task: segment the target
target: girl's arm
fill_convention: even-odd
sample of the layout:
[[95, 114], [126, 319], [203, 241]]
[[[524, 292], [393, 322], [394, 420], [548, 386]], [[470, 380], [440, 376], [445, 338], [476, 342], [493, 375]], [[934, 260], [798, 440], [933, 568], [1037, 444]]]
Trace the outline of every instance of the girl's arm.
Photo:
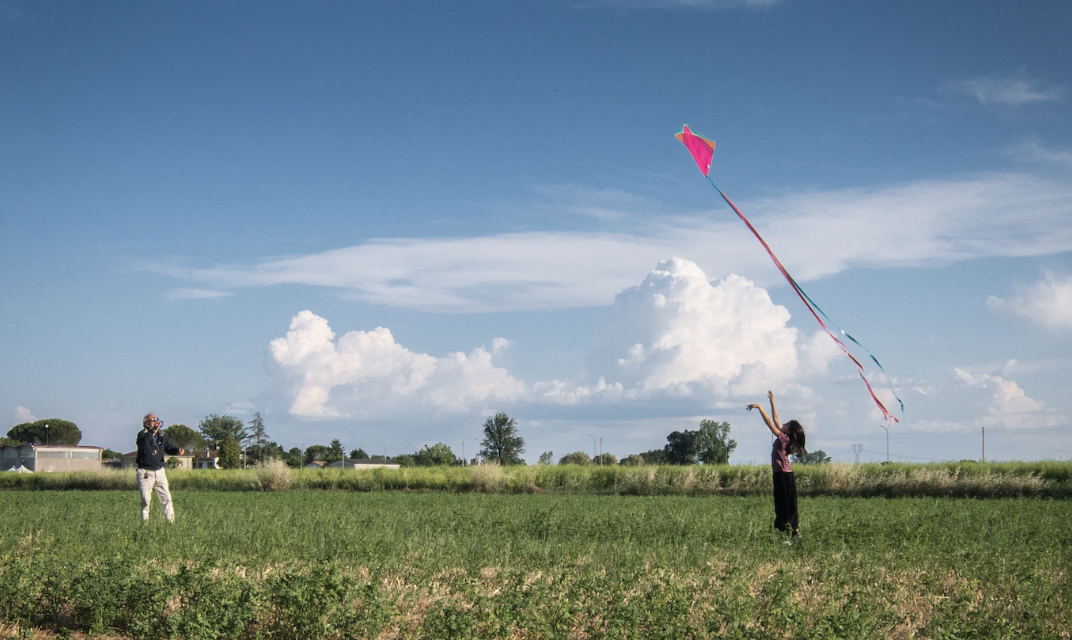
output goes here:
[[776, 436], [781, 433], [761, 406], [757, 404], [751, 404], [746, 407], [747, 410], [758, 409], [767, 426]]
[[781, 423], [775, 403], [773, 391], [768, 391], [768, 398], [770, 399], [771, 409], [772, 418], [774, 422], [774, 428], [780, 432], [780, 427]]

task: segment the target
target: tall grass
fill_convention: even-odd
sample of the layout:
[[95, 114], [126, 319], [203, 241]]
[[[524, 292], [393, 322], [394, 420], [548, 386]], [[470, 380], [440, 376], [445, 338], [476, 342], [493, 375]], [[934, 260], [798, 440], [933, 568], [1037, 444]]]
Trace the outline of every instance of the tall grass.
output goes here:
[[[547, 492], [559, 494], [629, 495], [768, 495], [771, 491], [771, 473], [767, 465], [642, 466], [638, 467], [558, 465], [500, 467], [492, 464], [473, 467], [413, 467], [397, 469], [352, 470], [339, 469], [289, 470], [276, 463], [269, 467], [241, 470], [174, 470], [167, 473], [173, 489], [204, 491], [248, 491], [304, 489], [368, 492], [392, 491], [469, 492], [518, 494]], [[807, 496], [958, 497], [1072, 497], [1072, 462], [1033, 462], [910, 464], [831, 464], [794, 467], [799, 494]], [[26, 474], [0, 473], [0, 489], [42, 490], [63, 489], [91, 490], [136, 489], [133, 470], [118, 471]]]

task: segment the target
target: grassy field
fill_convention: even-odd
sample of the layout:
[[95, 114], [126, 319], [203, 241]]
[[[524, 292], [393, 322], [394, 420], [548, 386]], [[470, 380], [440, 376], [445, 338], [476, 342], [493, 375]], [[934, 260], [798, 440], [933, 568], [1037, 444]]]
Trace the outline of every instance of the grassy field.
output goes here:
[[[177, 490], [214, 491], [245, 491], [309, 489], [371, 492], [401, 490], [446, 492], [591, 494], [596, 495], [770, 495], [771, 489], [770, 465], [648, 466], [644, 467], [556, 465], [501, 467], [491, 465], [472, 467], [415, 467], [392, 470], [355, 471], [338, 469], [290, 471], [279, 461], [275, 467], [243, 470], [168, 471], [171, 486]], [[1041, 462], [908, 464], [851, 464], [796, 465], [795, 472], [799, 492], [805, 496], [916, 497], [1039, 497], [1072, 498], [1072, 462], [1045, 461]], [[136, 490], [133, 470], [83, 473], [0, 474], [0, 490]]]
[[136, 491], [0, 492], [0, 623], [9, 635], [26, 629], [133, 637], [234, 638], [370, 637], [375, 638], [877, 638], [1069, 637], [1072, 622], [1069, 571], [1072, 554], [1072, 502], [1042, 499], [989, 500], [850, 498], [817, 497], [801, 499], [803, 541], [790, 547], [769, 528], [773, 510], [770, 497], [601, 496], [579, 495], [296, 491], [266, 492], [175, 491], [179, 523], [167, 527], [156, 510], [148, 526], [140, 523]]

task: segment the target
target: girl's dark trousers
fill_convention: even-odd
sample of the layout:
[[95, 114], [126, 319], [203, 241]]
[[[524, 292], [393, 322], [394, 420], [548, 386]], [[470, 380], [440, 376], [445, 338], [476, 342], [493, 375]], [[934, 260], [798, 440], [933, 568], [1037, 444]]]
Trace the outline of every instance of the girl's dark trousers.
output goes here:
[[774, 525], [776, 529], [784, 532], [793, 531], [798, 530], [797, 494], [794, 476], [792, 472], [786, 472], [774, 471], [773, 475], [774, 497], [776, 517]]

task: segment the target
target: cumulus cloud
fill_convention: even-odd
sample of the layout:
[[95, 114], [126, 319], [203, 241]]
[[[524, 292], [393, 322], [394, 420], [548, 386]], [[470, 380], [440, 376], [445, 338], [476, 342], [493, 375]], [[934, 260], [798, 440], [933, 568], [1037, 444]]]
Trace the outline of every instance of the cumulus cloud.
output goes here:
[[14, 417], [16, 425], [28, 422], [34, 422], [39, 419], [28, 409], [20, 405], [14, 409]]
[[1027, 396], [1015, 381], [998, 376], [982, 373], [972, 373], [956, 367], [955, 378], [969, 388], [983, 389], [989, 393], [989, 399], [986, 404], [987, 415], [978, 421], [986, 427], [992, 425], [1013, 428], [1045, 427], [1058, 425], [1064, 419], [1059, 414], [1046, 408], [1043, 403]]
[[[687, 215], [659, 215], [658, 204], [616, 198], [595, 200], [603, 217], [610, 220], [614, 207], [624, 214], [611, 231], [567, 232], [528, 232], [469, 238], [415, 238], [377, 239], [355, 246], [255, 263], [192, 268], [155, 264], [142, 267], [171, 277], [205, 286], [188, 291], [217, 292], [289, 283], [328, 288], [370, 303], [440, 312], [483, 312], [601, 306], [610, 304], [616, 294], [643, 278], [649, 267], [670, 255], [698, 256], [698, 266], [711, 275], [744, 274], [760, 286], [779, 285], [779, 275], [740, 222], [723, 210]], [[803, 282], [857, 267], [918, 266], [997, 256], [1015, 257], [1048, 255], [1072, 250], [1072, 183], [1023, 173], [1000, 173], [953, 180], [923, 181], [875, 188], [804, 192], [740, 203], [797, 280]]]
[[984, 105], [993, 105], [1018, 106], [1041, 102], [1050, 102], [1060, 100], [1065, 92], [1059, 87], [1043, 87], [1039, 82], [1021, 77], [980, 77], [967, 80], [950, 82], [942, 86], [944, 90], [971, 96]]
[[[295, 315], [286, 335], [269, 343], [269, 364], [284, 386], [291, 414], [311, 418], [371, 415], [407, 407], [430, 408], [442, 413], [480, 412], [495, 402], [509, 401], [551, 405], [605, 404], [669, 398], [691, 397], [708, 407], [742, 394], [757, 395], [774, 386], [793, 387], [798, 368], [796, 329], [788, 327], [789, 311], [773, 303], [766, 291], [736, 274], [712, 282], [694, 262], [676, 258], [659, 264], [639, 285], [624, 289], [615, 299], [601, 343], [595, 347], [590, 362], [590, 383], [559, 380], [524, 383], [493, 362], [493, 357], [511, 344], [504, 338], [495, 339], [491, 351], [481, 346], [467, 354], [459, 352], [440, 358], [412, 351], [397, 343], [388, 328], [350, 332], [337, 339], [327, 320], [307, 310]], [[810, 347], [809, 359], [823, 363], [828, 357], [824, 347]]]
[[803, 341], [800, 347], [802, 370], [810, 373], [823, 374], [827, 373], [830, 363], [841, 355], [841, 351], [837, 344], [824, 332], [820, 330], [813, 333], [810, 337]]
[[1072, 330], [1072, 276], [1061, 276], [1047, 271], [1042, 280], [1029, 287], [1020, 287], [1017, 295], [1007, 298], [991, 296], [987, 299], [987, 305], [993, 310], [1010, 314], [1043, 326], [1051, 330]]
[[675, 258], [659, 264], [642, 283], [617, 294], [600, 344], [595, 347], [589, 366], [595, 384], [577, 385], [559, 381], [537, 383], [532, 389], [534, 396], [544, 401], [574, 404], [592, 399], [611, 401], [691, 396], [703, 398], [703, 403], [714, 406], [722, 399], [742, 394], [756, 394], [793, 378], [797, 371], [796, 330], [788, 326], [789, 311], [773, 303], [766, 291], [736, 274], [712, 282], [698, 265], [688, 260]]
[[[389, 329], [379, 327], [372, 331], [352, 331], [337, 339], [327, 320], [306, 309], [295, 316], [286, 335], [269, 343], [270, 361], [282, 378], [290, 396], [289, 412], [295, 416], [315, 418], [376, 415], [385, 409], [411, 407], [429, 408], [446, 413], [464, 412], [493, 399], [511, 399], [524, 394], [524, 385], [503, 369], [494, 366], [491, 354], [481, 346], [470, 353], [452, 353], [442, 358], [413, 352], [396, 343]], [[496, 349], [505, 348], [505, 343], [497, 340]]]

